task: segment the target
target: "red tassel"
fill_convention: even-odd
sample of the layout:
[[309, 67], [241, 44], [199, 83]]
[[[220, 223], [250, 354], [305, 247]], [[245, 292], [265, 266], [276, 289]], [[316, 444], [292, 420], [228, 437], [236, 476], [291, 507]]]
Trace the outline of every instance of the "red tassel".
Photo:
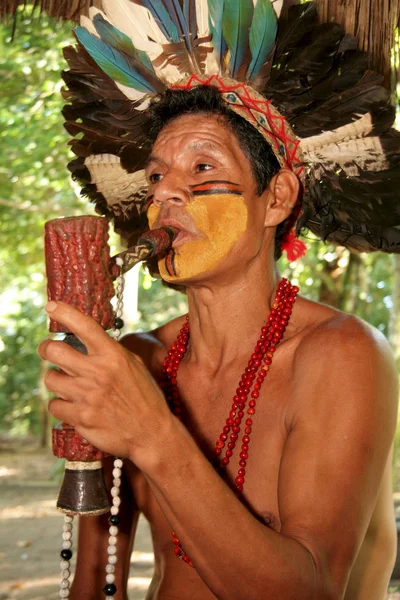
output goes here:
[[281, 246], [282, 251], [286, 252], [287, 258], [290, 262], [294, 261], [306, 255], [307, 247], [305, 243], [299, 239], [297, 237], [294, 229], [292, 228], [284, 237]]

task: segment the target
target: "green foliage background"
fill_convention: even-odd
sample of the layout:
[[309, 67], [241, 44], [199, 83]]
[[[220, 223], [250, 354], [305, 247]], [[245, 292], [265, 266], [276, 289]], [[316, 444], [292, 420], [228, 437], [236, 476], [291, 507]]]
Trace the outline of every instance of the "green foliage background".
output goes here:
[[[0, 420], [0, 430], [15, 433], [43, 433], [43, 410], [46, 394], [41, 385], [41, 369], [35, 346], [48, 334], [43, 307], [45, 302], [45, 286], [43, 252], [43, 227], [46, 220], [64, 215], [86, 214], [91, 211], [70, 180], [66, 167], [70, 154], [67, 134], [63, 129], [60, 71], [65, 67], [61, 48], [73, 42], [70, 24], [58, 23], [42, 14], [40, 19], [20, 18], [15, 40], [11, 42], [11, 25], [0, 25], [0, 76], [1, 94], [0, 117]], [[310, 238], [308, 256], [296, 265], [281, 259], [281, 271], [301, 287], [302, 293], [312, 299], [328, 301], [340, 308], [358, 314], [389, 336], [393, 302], [393, 258], [380, 254], [357, 257], [344, 250], [326, 246]], [[141, 330], [153, 328], [185, 311], [186, 304], [184, 295], [170, 290], [141, 270], [139, 281], [139, 319], [135, 326]]]

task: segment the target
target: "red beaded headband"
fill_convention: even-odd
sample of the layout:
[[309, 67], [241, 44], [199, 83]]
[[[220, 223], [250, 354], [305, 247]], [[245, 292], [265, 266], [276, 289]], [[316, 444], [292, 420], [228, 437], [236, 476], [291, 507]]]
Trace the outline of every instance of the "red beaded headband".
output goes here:
[[252, 124], [263, 136], [271, 147], [280, 165], [291, 169], [304, 182], [304, 165], [300, 145], [300, 139], [296, 137], [287, 121], [270, 102], [246, 84], [225, 78], [221, 78], [217, 73], [207, 77], [200, 77], [193, 73], [186, 81], [170, 86], [170, 89], [190, 90], [199, 85], [208, 85], [216, 87], [225, 101], [231, 109]]

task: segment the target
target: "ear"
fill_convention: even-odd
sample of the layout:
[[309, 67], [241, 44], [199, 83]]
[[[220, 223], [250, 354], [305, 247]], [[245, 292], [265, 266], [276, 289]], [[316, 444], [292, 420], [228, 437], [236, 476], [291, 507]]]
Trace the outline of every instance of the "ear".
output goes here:
[[283, 168], [273, 177], [264, 193], [267, 205], [264, 225], [268, 227], [275, 227], [285, 220], [291, 213], [297, 202], [300, 190], [300, 183], [298, 178], [293, 171]]

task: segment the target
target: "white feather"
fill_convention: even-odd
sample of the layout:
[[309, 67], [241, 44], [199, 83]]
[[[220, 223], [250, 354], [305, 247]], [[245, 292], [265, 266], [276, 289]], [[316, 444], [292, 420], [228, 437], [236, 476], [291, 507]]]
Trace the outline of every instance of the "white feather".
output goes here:
[[[389, 169], [389, 164], [387, 160], [379, 137], [369, 135], [373, 129], [371, 113], [367, 113], [353, 122], [329, 132], [327, 132], [301, 140], [300, 147], [303, 153], [304, 161], [314, 165], [316, 177], [323, 177], [323, 169], [334, 171], [343, 170], [347, 176], [353, 177], [359, 175], [359, 169], [366, 171], [379, 171]], [[324, 164], [323, 168], [317, 165]]]
[[385, 170], [389, 168], [389, 164], [385, 156], [379, 137], [366, 137], [342, 142], [338, 144], [330, 144], [318, 150], [309, 152], [305, 152], [303, 156], [305, 161], [313, 164], [316, 177], [323, 177], [324, 171], [329, 170], [336, 172], [343, 170], [347, 176], [352, 177], [359, 175], [359, 170], [377, 172]]
[[107, 19], [106, 14], [101, 10], [93, 6], [91, 6], [88, 11], [89, 17], [92, 21], [96, 15], [99, 14], [105, 19]]
[[322, 149], [329, 144], [337, 144], [344, 141], [365, 137], [367, 135], [371, 132], [373, 127], [371, 113], [367, 113], [351, 123], [328, 132], [324, 132], [318, 135], [305, 138], [301, 140], [301, 149], [306, 152], [310, 152], [314, 150]]
[[81, 26], [86, 28], [89, 32], [99, 38], [100, 37], [97, 32], [91, 20], [87, 17], [82, 15], [80, 18], [80, 24]]
[[196, 16], [198, 32], [198, 37], [206, 37], [209, 33], [209, 19], [208, 0], [197, 0], [196, 5]]
[[[145, 97], [147, 95], [146, 94], [133, 88], [124, 85], [119, 83], [114, 80], [113, 80], [115, 84], [126, 97], [131, 100], [137, 100]], [[139, 110], [143, 110], [147, 107], [146, 105], [143, 109], [140, 105], [138, 108]]]
[[113, 210], [116, 214], [120, 214], [132, 203], [131, 196], [142, 189], [147, 188], [147, 182], [143, 169], [134, 173], [128, 173], [120, 166], [120, 157], [109, 154], [101, 154], [99, 155], [92, 155], [85, 158], [85, 165], [89, 170], [91, 178], [91, 183], [95, 184], [98, 190], [107, 199], [107, 203]]
[[[162, 49], [161, 44], [168, 43], [164, 35], [163, 35], [154, 19], [148, 10], [127, 0], [103, 0], [103, 7], [106, 13], [106, 17], [109, 22], [132, 39], [132, 41], [136, 48], [147, 52], [150, 58], [154, 58], [162, 53]], [[156, 41], [150, 41], [149, 37]]]
[[272, 0], [273, 7], [277, 16], [278, 19], [279, 17], [283, 6], [284, 0]]

